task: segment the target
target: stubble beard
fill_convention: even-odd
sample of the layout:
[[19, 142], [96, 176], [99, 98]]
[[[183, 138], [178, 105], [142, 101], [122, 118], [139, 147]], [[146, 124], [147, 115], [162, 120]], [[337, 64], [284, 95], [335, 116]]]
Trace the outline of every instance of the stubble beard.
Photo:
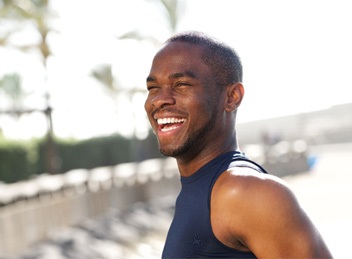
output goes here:
[[204, 144], [210, 131], [215, 127], [216, 123], [216, 111], [214, 108], [214, 110], [208, 121], [203, 127], [196, 131], [191, 133], [183, 144], [173, 149], [169, 148], [162, 148], [159, 142], [159, 149], [161, 153], [163, 155], [177, 158], [185, 154], [193, 149], [194, 150], [198, 148], [199, 146]]

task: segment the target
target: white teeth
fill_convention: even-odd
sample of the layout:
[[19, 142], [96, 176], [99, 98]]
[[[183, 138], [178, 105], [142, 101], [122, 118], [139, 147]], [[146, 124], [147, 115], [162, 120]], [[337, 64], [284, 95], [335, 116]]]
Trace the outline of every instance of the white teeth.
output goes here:
[[162, 132], [165, 132], [173, 130], [177, 128], [177, 126], [173, 126], [169, 127], [161, 129]]
[[181, 123], [185, 121], [185, 119], [179, 119], [175, 118], [171, 117], [173, 118], [165, 118], [157, 119], [157, 123], [160, 124], [164, 124], [177, 123]]

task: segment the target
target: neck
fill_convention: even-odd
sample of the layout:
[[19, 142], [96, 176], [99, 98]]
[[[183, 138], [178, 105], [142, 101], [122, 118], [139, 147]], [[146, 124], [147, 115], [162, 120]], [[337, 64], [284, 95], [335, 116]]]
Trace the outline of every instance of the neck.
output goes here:
[[196, 153], [192, 154], [186, 154], [182, 156], [176, 157], [177, 162], [181, 177], [188, 177], [192, 175], [203, 166], [212, 160], [221, 155], [231, 151], [239, 151], [238, 144], [236, 139], [236, 135], [234, 134], [232, 139], [223, 142], [222, 145], [215, 145], [209, 146], [209, 145], [205, 148]]

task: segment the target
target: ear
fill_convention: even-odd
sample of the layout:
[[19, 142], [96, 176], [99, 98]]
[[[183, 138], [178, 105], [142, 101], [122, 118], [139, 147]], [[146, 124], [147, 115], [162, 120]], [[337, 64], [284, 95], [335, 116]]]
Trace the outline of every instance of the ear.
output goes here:
[[240, 105], [242, 101], [244, 94], [244, 88], [242, 84], [243, 83], [238, 82], [226, 86], [226, 96], [225, 109], [227, 112], [231, 112], [237, 109]]

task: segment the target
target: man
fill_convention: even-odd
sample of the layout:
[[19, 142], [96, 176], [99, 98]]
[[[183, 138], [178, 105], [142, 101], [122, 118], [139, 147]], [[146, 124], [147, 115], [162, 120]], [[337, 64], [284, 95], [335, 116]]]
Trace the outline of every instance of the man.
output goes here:
[[266, 174], [263, 168], [248, 159], [239, 151], [235, 131], [236, 113], [244, 94], [242, 82], [242, 66], [236, 52], [226, 45], [198, 32], [186, 32], [175, 35], [168, 40], [154, 58], [147, 81], [148, 95], [145, 105], [146, 112], [157, 137], [161, 153], [176, 158], [181, 177], [182, 189], [176, 201], [175, 215], [168, 234], [163, 253], [164, 258], [226, 257], [233, 258], [331, 258], [330, 252], [310, 220], [300, 207], [294, 196], [281, 180], [276, 177]]

